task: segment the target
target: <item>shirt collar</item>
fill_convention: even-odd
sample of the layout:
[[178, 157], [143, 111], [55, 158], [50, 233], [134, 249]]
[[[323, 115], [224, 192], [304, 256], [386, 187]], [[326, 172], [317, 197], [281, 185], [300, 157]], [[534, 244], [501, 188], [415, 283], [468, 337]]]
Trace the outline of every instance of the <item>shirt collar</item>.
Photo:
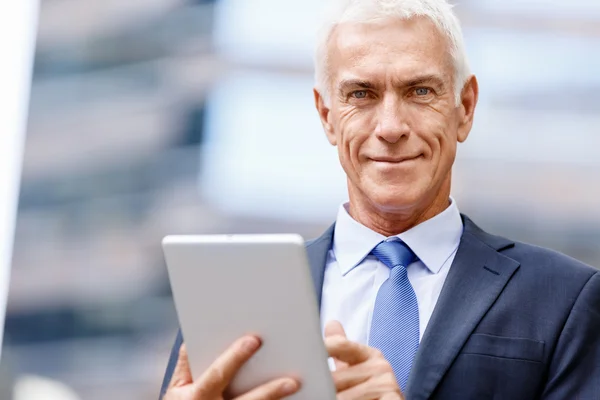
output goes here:
[[[396, 236], [408, 245], [421, 261], [432, 273], [437, 274], [446, 261], [457, 250], [463, 231], [463, 223], [455, 200], [451, 198], [451, 204], [446, 210], [432, 218]], [[348, 203], [340, 206], [337, 217], [332, 248], [334, 255], [343, 275], [348, 273], [357, 266], [369, 255], [373, 248], [383, 240], [390, 239], [370, 229], [353, 219], [347, 211]]]

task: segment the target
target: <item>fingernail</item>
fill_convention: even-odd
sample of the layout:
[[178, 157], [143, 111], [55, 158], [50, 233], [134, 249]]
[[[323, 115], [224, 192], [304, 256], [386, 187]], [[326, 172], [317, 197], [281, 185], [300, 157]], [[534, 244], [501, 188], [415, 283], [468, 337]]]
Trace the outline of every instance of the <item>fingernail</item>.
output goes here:
[[295, 393], [298, 389], [299, 387], [299, 383], [293, 380], [287, 380], [287, 381], [283, 383], [281, 389], [282, 395], [287, 395]]
[[252, 352], [258, 349], [260, 345], [260, 341], [257, 338], [253, 337], [248, 337], [244, 342], [244, 346], [247, 351], [251, 351]]

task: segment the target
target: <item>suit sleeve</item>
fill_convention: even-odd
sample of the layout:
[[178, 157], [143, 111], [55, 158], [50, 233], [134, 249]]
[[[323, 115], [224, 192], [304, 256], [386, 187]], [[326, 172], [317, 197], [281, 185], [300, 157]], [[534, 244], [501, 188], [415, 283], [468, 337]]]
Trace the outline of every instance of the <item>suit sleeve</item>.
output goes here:
[[183, 338], [180, 330], [179, 330], [176, 337], [175, 342], [172, 348], [171, 353], [169, 357], [168, 362], [163, 380], [159, 397], [159, 400], [162, 399], [168, 387], [174, 372], [175, 367], [179, 356], [179, 351], [181, 346], [183, 342]]
[[596, 272], [588, 281], [580, 293], [569, 315], [559, 339], [550, 365], [547, 383], [542, 396], [542, 400], [561, 400], [568, 399], [587, 400], [598, 399], [600, 392], [600, 272]]

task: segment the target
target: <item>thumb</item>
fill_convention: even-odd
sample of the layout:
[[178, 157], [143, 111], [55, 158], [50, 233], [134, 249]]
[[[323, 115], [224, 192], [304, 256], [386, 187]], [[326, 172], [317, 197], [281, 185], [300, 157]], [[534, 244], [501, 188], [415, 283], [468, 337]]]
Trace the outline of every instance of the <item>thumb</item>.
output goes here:
[[330, 321], [326, 324], [324, 332], [325, 337], [338, 336], [342, 336], [345, 338], [347, 337], [344, 329], [342, 325], [339, 321]]
[[[347, 338], [345, 331], [342, 325], [339, 321], [332, 320], [327, 323], [325, 327], [324, 334], [325, 337], [340, 336]], [[347, 363], [334, 359], [335, 365], [335, 369], [338, 370], [348, 367]]]
[[191, 373], [187, 351], [185, 344], [182, 344], [179, 351], [179, 357], [173, 373], [169, 387], [179, 387], [187, 385], [193, 383], [193, 379]]

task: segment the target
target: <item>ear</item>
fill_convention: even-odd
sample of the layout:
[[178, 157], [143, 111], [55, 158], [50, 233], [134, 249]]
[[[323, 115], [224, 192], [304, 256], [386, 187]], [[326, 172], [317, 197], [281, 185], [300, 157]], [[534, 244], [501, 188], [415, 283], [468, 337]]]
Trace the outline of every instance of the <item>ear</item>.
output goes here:
[[325, 132], [327, 138], [331, 145], [335, 146], [337, 145], [337, 141], [333, 127], [330, 121], [330, 108], [327, 106], [323, 97], [317, 89], [313, 89], [315, 101], [315, 105], [317, 110]]
[[459, 106], [460, 111], [458, 133], [458, 141], [461, 143], [466, 140], [472, 128], [474, 119], [474, 115], [478, 99], [479, 91], [478, 82], [475, 76], [473, 74], [466, 83], [462, 91], [461, 98], [461, 103]]

